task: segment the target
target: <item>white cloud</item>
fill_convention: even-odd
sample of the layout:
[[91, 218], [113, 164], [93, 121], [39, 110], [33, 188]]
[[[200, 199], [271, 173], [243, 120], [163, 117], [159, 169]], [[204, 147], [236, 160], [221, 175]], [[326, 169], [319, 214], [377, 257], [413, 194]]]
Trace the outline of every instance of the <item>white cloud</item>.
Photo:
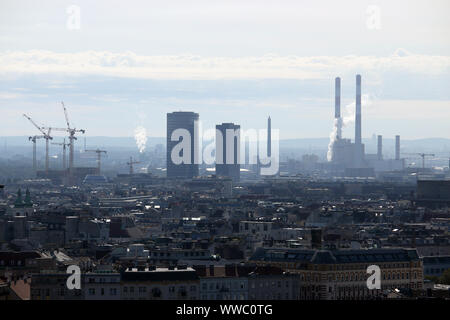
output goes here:
[[0, 74], [12, 76], [26, 74], [96, 75], [107, 76], [152, 79], [265, 79], [271, 78], [298, 79], [322, 79], [329, 78], [337, 74], [346, 74], [360, 72], [370, 72], [374, 73], [395, 72], [412, 73], [428, 75], [447, 75], [450, 71], [450, 56], [412, 54], [403, 49], [398, 49], [392, 55], [379, 57], [373, 56], [311, 56], [307, 57], [270, 55], [245, 57], [207, 57], [192, 55], [180, 55], [152, 56], [138, 55], [130, 51], [119, 53], [114, 53], [106, 51], [87, 51], [75, 53], [59, 53], [42, 50], [18, 51], [11, 51], [0, 53]]

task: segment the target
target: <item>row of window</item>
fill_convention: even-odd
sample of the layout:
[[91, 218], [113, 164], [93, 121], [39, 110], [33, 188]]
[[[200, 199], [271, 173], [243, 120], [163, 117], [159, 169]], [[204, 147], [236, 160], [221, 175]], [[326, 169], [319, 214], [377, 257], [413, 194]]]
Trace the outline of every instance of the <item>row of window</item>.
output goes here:
[[[335, 265], [331, 267], [331, 270], [359, 270], [357, 269], [365, 270], [370, 265], [368, 264], [360, 264], [356, 265], [352, 264], [345, 264], [341, 265]], [[405, 268], [411, 268], [410, 263], [379, 263], [374, 263], [377, 265], [382, 269]], [[420, 262], [412, 262], [412, 267], [416, 268], [420, 266]], [[318, 269], [318, 265], [314, 265], [314, 270]]]
[[[16, 266], [20, 266], [24, 265], [23, 261], [21, 260], [10, 260], [10, 261], [9, 265], [11, 266], [18, 265]], [[7, 260], [0, 260], [0, 265], [6, 265]]]
[[[328, 281], [362, 281], [366, 280], [369, 276], [369, 274], [363, 273], [353, 273], [349, 274], [340, 274], [334, 275], [328, 274]], [[394, 279], [401, 280], [399, 279], [405, 280], [409, 280], [409, 272], [404, 273], [396, 272], [382, 272], [382, 279], [385, 280], [396, 280]], [[320, 278], [318, 275], [314, 276], [314, 277], [308, 274], [307, 275], [301, 274], [301, 281], [309, 281], [313, 280], [315, 282], [320, 282]], [[417, 279], [417, 272], [413, 272], [413, 279]]]
[[97, 278], [91, 277], [89, 278], [88, 279], [88, 283], [116, 283], [120, 282], [120, 278], [119, 277], [115, 277]]
[[[205, 256], [205, 251], [192, 251], [190, 252], [184, 252], [184, 256], [186, 257], [191, 256]], [[171, 253], [169, 252], [152, 252], [154, 253], [150, 253], [150, 256], [158, 257], [157, 256], [163, 257], [165, 256], [170, 257], [171, 255]], [[176, 256], [179, 254], [175, 254]]]
[[426, 269], [425, 272], [427, 274], [440, 274], [447, 270], [447, 268], [428, 268], [430, 269]]
[[229, 289], [231, 288], [236, 289], [241, 288], [241, 289], [245, 288], [245, 282], [243, 281], [239, 282], [235, 281], [227, 281], [211, 282], [207, 281], [209, 282], [203, 282], [202, 284], [202, 288], [203, 290], [207, 290], [207, 286], [209, 285], [209, 290], [219, 289], [223, 288], [227, 288]]
[[[134, 294], [135, 292], [142, 293], [140, 294], [148, 292], [147, 291], [147, 287], [145, 286], [136, 287], [132, 286], [126, 287], [128, 286], [124, 286], [122, 290], [124, 294], [131, 293], [129, 294]], [[168, 293], [182, 292], [186, 292], [187, 288], [184, 286], [174, 287], [176, 286], [169, 286], [168, 291], [170, 292]], [[193, 292], [197, 291], [197, 286], [193, 285], [189, 287], [189, 291]], [[158, 289], [160, 292], [160, 288], [153, 288], [152, 290]]]
[[[109, 288], [109, 294], [112, 296], [116, 296], [118, 292], [117, 289], [118, 288]], [[88, 290], [88, 294], [92, 296], [92, 295], [96, 295], [97, 291], [96, 288], [89, 288]], [[104, 296], [106, 291], [105, 292], [105, 288], [97, 288], [99, 289], [98, 291], [101, 296]]]

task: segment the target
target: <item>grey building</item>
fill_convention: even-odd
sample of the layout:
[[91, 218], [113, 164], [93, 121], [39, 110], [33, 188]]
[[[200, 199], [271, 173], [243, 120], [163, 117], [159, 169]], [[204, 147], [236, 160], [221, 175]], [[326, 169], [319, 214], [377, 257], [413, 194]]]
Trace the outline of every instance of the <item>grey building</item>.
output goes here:
[[[194, 163], [194, 156], [198, 143], [194, 140], [200, 138], [195, 134], [195, 122], [199, 120], [199, 114], [192, 112], [173, 112], [167, 114], [167, 152], [166, 156], [167, 168], [167, 178], [191, 178], [199, 175], [199, 165]], [[183, 129], [190, 133], [190, 148], [189, 163], [175, 164], [171, 155], [173, 149], [183, 140], [180, 136], [179, 140], [172, 141], [172, 134], [178, 129]], [[180, 156], [183, 156], [182, 152], [186, 151], [184, 150], [180, 152]]]
[[435, 276], [440, 277], [445, 270], [450, 269], [450, 256], [424, 256], [426, 257], [422, 257], [423, 261], [424, 269], [424, 275], [427, 276]]
[[199, 293], [199, 279], [195, 271], [191, 268], [178, 266], [180, 267], [160, 268], [151, 267], [149, 268], [141, 267], [129, 269], [122, 273], [121, 283], [122, 285], [122, 300], [197, 300]]
[[[228, 177], [235, 181], [239, 181], [240, 175], [240, 126], [233, 123], [223, 123], [220, 125], [216, 125], [216, 176]], [[232, 149], [232, 155], [230, 152]]]

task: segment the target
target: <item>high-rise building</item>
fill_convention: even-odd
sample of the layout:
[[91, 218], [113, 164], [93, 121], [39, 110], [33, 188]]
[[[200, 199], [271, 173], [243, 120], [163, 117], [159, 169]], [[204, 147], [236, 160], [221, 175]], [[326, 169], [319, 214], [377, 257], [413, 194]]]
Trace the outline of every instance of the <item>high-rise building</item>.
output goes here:
[[[173, 112], [167, 114], [167, 178], [191, 178], [199, 175], [199, 167], [195, 160], [196, 160], [195, 153], [198, 152], [197, 148], [199, 144], [195, 139], [199, 139], [198, 134], [196, 131], [196, 123], [199, 119], [199, 114], [192, 112]], [[172, 149], [182, 141], [182, 136], [178, 140], [172, 141], [172, 135], [176, 129], [186, 129], [190, 136], [189, 146], [190, 144], [190, 154], [188, 157], [188, 163], [182, 163], [178, 164], [173, 162], [172, 155]], [[187, 156], [185, 155], [181, 154], [187, 150], [182, 149], [180, 155], [181, 156]]]
[[[216, 125], [216, 175], [218, 176], [229, 177], [235, 181], [239, 181], [240, 175], [240, 126], [233, 123], [223, 123], [220, 125]], [[232, 150], [232, 153], [228, 152]]]

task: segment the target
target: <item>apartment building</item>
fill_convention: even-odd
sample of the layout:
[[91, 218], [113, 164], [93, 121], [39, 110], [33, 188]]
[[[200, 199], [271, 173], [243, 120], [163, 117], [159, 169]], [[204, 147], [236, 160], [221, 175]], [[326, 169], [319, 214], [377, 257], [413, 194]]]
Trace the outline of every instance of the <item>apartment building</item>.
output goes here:
[[194, 269], [182, 265], [177, 267], [162, 268], [150, 267], [127, 268], [122, 274], [121, 282], [122, 290], [122, 300], [197, 300], [199, 295], [199, 279]]
[[[276, 266], [292, 273], [300, 274], [299, 299], [304, 300], [360, 300], [373, 299], [382, 296], [384, 291], [388, 289], [422, 290], [423, 286], [423, 264], [415, 249], [392, 249], [342, 250], [313, 250], [293, 249], [259, 248], [249, 261], [262, 266]], [[381, 275], [381, 288], [370, 290], [367, 286], [367, 280], [369, 276], [366, 269], [371, 265], [376, 265], [380, 267]]]

